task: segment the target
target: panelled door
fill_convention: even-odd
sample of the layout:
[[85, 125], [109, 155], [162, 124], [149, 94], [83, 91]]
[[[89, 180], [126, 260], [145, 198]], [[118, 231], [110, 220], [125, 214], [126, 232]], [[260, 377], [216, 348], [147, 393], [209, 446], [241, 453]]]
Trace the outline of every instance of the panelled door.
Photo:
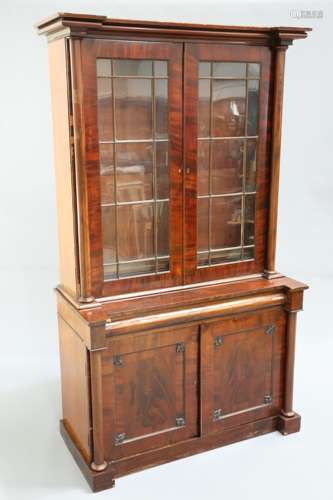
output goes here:
[[194, 44], [186, 44], [184, 85], [185, 107], [185, 160], [186, 164], [185, 251], [185, 271], [187, 283], [202, 281], [259, 272], [264, 270], [269, 174], [269, 166], [267, 162], [267, 121], [268, 115], [271, 55], [268, 47], [246, 47], [217, 44]]
[[141, 451], [164, 446], [196, 436], [198, 432], [198, 362], [198, 326], [178, 327], [167, 329], [111, 339], [108, 344], [108, 349], [103, 352], [103, 386], [105, 447], [108, 459], [114, 459], [136, 454]]
[[202, 415], [201, 426], [202, 434], [222, 431], [228, 427], [237, 425], [276, 414], [282, 403], [283, 386], [281, 384], [283, 369], [285, 338], [285, 313], [280, 307], [266, 310], [243, 314], [215, 321], [202, 326], [201, 337], [201, 399]]
[[[75, 126], [83, 135], [78, 153], [81, 222], [81, 227], [84, 233], [81, 244], [81, 257], [85, 262], [82, 279], [87, 280], [87, 287], [95, 297], [181, 284], [182, 276], [182, 69], [182, 44], [132, 41], [87, 40], [74, 41], [72, 47], [73, 94], [81, 96], [74, 104]], [[78, 102], [83, 105], [77, 110]]]

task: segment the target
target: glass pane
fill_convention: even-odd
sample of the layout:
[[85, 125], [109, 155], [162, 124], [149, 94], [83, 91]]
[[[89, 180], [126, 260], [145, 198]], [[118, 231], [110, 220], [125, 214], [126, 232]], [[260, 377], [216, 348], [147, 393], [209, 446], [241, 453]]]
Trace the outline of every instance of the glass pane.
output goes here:
[[246, 64], [237, 62], [214, 62], [213, 65], [213, 77], [234, 78], [246, 78]]
[[104, 280], [110, 280], [146, 274], [155, 274], [170, 271], [170, 226], [169, 215], [170, 181], [168, 133], [169, 123], [168, 96], [168, 61], [98, 59], [96, 64], [97, 78], [97, 97], [101, 190], [104, 274]]
[[152, 61], [144, 60], [114, 60], [114, 76], [152, 76]]
[[138, 204], [119, 206], [117, 207], [118, 229], [118, 236], [119, 260], [127, 260], [148, 258], [153, 257], [154, 253], [153, 204], [147, 203], [143, 204]]
[[116, 139], [121, 140], [152, 139], [152, 80], [148, 79], [140, 79], [114, 78], [115, 106], [115, 119]]
[[260, 74], [260, 64], [256, 63], [248, 63], [248, 77], [252, 77], [259, 78]]
[[160, 272], [165, 272], [169, 270], [169, 258], [167, 258], [161, 259], [161, 258], [157, 260], [157, 271]]
[[167, 61], [154, 61], [154, 76], [165, 77], [169, 76], [168, 75]]
[[155, 103], [156, 123], [155, 138], [160, 139], [168, 139], [168, 80], [164, 79], [155, 80]]
[[247, 135], [252, 136], [257, 135], [258, 121], [258, 116], [259, 94], [259, 80], [248, 80], [248, 110], [247, 131]]
[[117, 265], [115, 264], [111, 265], [108, 265], [104, 266], [104, 278], [105, 280], [109, 280], [117, 278]]
[[197, 245], [198, 251], [208, 250], [209, 246], [208, 240], [209, 224], [208, 222], [209, 218], [209, 199], [198, 199], [197, 204]]
[[245, 195], [245, 207], [244, 230], [244, 245], [254, 245], [254, 238], [255, 216], [255, 195]]
[[138, 261], [140, 262], [135, 261], [126, 263], [119, 263], [119, 277], [129, 277], [138, 275], [143, 274], [150, 274], [155, 272], [155, 259], [151, 260], [145, 261]]
[[212, 248], [224, 248], [240, 246], [241, 242], [241, 196], [225, 196], [227, 197], [212, 198], [212, 220], [211, 224], [213, 229], [211, 239], [211, 244]]
[[98, 121], [99, 141], [109, 141], [113, 140], [113, 114], [112, 91], [112, 85], [111, 78], [98, 78], [97, 81], [98, 117]]
[[211, 75], [211, 63], [209, 62], [199, 62], [199, 77], [210, 77]]
[[157, 255], [161, 256], [165, 256], [169, 254], [169, 202], [158, 202], [156, 208], [156, 214], [157, 218], [156, 222], [157, 226]]
[[246, 180], [245, 191], [247, 192], [256, 191], [256, 162], [257, 140], [255, 139], [247, 139], [246, 156]]
[[149, 143], [124, 143], [116, 145], [117, 184], [117, 200], [121, 202], [138, 201], [153, 198], [153, 146]]
[[198, 195], [205, 195], [209, 193], [209, 146], [210, 144], [208, 140], [199, 140], [198, 143], [197, 161], [198, 171]]
[[97, 77], [111, 77], [112, 72], [111, 63], [111, 59], [97, 59]]
[[115, 208], [114, 206], [109, 206], [105, 207], [101, 207], [102, 215], [103, 244], [103, 251], [104, 263], [107, 264], [114, 263], [116, 260], [116, 247]]
[[198, 137], [208, 137], [210, 134], [210, 80], [199, 80], [199, 101], [198, 108], [199, 106], [198, 113]]
[[157, 199], [166, 199], [170, 197], [169, 188], [169, 177], [168, 154], [168, 142], [155, 142], [156, 152], [156, 166], [157, 188]]
[[100, 144], [99, 151], [100, 149], [100, 163], [101, 185], [101, 203], [110, 203], [114, 202], [114, 173], [113, 150], [113, 144]]
[[245, 106], [246, 84], [246, 80], [213, 80], [213, 135], [217, 137], [223, 137], [244, 136], [245, 130]]
[[254, 259], [255, 256], [254, 251], [254, 246], [250, 247], [245, 247], [243, 250], [243, 259]]
[[209, 252], [206, 252], [202, 253], [198, 253], [198, 266], [208, 266], [209, 264]]
[[242, 192], [243, 170], [243, 166], [244, 140], [220, 140], [212, 141], [212, 190], [213, 194], [219, 194], [237, 192]]
[[211, 264], [215, 264], [231, 262], [237, 261], [241, 259], [241, 247], [233, 249], [215, 251], [211, 253]]

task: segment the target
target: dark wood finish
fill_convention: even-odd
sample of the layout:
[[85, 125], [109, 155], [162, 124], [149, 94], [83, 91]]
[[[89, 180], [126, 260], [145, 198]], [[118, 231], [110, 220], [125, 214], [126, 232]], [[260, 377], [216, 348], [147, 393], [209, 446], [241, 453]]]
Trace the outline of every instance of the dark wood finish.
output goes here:
[[[307, 37], [307, 28], [264, 28], [117, 20], [101, 16], [61, 13], [41, 22], [37, 29], [48, 36], [52, 85], [59, 219], [61, 284], [56, 289], [59, 322], [63, 410], [60, 431], [69, 449], [94, 492], [113, 487], [115, 478], [156, 465], [276, 430], [284, 434], [298, 432], [301, 418], [293, 409], [293, 382], [297, 312], [302, 310], [305, 285], [280, 275], [275, 268], [275, 257], [285, 49], [295, 40]], [[104, 277], [101, 180], [98, 113], [112, 92], [98, 99], [96, 61], [101, 58], [168, 62], [168, 119], [170, 174], [170, 271], [109, 280]], [[220, 185], [209, 193], [228, 196], [242, 185], [242, 245], [246, 226], [254, 227], [254, 257], [241, 251], [243, 260], [198, 268], [197, 261], [198, 108], [198, 61], [260, 63], [259, 109], [257, 157], [254, 161], [256, 203], [255, 216], [245, 217], [247, 156], [233, 158], [231, 147], [218, 155], [215, 168], [224, 170], [211, 178]], [[240, 109], [238, 124], [247, 123], [247, 104], [251, 98], [234, 94], [216, 98], [223, 139], [229, 132], [225, 125], [232, 98]], [[225, 238], [216, 241], [236, 241], [238, 219], [230, 219], [225, 208], [222, 219], [216, 219], [215, 234], [221, 235], [224, 223]], [[140, 155], [129, 164], [142, 185], [140, 193], [146, 194], [145, 164]], [[128, 244], [128, 255], [133, 255], [130, 226], [125, 220], [120, 237]], [[137, 99], [143, 122], [151, 113], [143, 110], [143, 100]], [[125, 174], [121, 171], [112, 181], [123, 183]], [[135, 124], [128, 121], [126, 128], [132, 138]], [[208, 136], [216, 139], [212, 118]], [[148, 128], [143, 125], [138, 135], [146, 137]], [[122, 96], [120, 106], [123, 112], [128, 105]], [[113, 161], [108, 159], [107, 168], [114, 168]], [[142, 232], [146, 222], [136, 225]]]
[[[124, 338], [118, 336], [107, 341], [107, 348], [103, 353], [103, 379], [105, 432], [104, 439], [107, 459], [112, 460], [124, 458], [149, 449], [158, 448], [196, 436], [198, 431], [197, 427], [198, 343], [198, 326], [160, 330], [157, 335], [150, 331]], [[118, 436], [123, 436], [122, 441]]]

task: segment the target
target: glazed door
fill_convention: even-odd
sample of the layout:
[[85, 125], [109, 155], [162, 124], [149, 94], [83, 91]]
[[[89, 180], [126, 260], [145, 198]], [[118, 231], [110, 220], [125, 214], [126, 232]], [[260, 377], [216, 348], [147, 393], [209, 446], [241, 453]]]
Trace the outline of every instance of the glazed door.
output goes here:
[[198, 403], [197, 399], [198, 377], [198, 326], [189, 327], [167, 329], [157, 332], [150, 332], [128, 336], [117, 337], [109, 341], [107, 350], [103, 351], [103, 390], [105, 437], [105, 448], [108, 460], [129, 456], [145, 450], [162, 447], [198, 435]]
[[285, 342], [285, 314], [281, 307], [269, 310], [253, 312], [203, 325], [201, 333], [201, 353], [202, 357], [201, 388], [202, 416], [202, 430], [203, 434], [220, 431], [229, 427], [239, 425], [254, 420], [277, 414], [282, 403], [281, 397], [283, 390], [281, 383], [283, 371], [283, 357]]
[[82, 281], [94, 297], [103, 296], [181, 284], [182, 277], [182, 44], [132, 41], [86, 40], [73, 43], [72, 49], [74, 84], [74, 91], [81, 96], [75, 105], [84, 103], [80, 112], [75, 108], [75, 126], [84, 135], [77, 154], [81, 156], [78, 166], [82, 239], [81, 243]]
[[271, 56], [269, 48], [231, 46], [220, 44], [186, 44], [185, 57], [185, 143], [186, 177], [185, 236], [186, 241], [185, 270], [187, 283], [261, 272], [264, 268], [266, 246], [265, 237], [267, 225], [269, 170], [267, 150], [268, 116]]

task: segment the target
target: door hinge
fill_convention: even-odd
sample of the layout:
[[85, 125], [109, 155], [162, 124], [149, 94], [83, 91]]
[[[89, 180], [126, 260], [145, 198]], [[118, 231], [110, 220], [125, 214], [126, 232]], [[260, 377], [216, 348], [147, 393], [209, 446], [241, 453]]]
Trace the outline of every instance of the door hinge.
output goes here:
[[223, 344], [224, 338], [223, 340], [223, 336], [218, 336], [214, 338], [214, 345], [215, 347], [219, 347]]
[[185, 352], [185, 344], [183, 343], [177, 343], [176, 346], [176, 352], [179, 353]]
[[113, 363], [114, 365], [119, 367], [123, 366], [123, 360], [121, 356], [120, 355], [116, 355], [114, 356], [113, 357]]
[[264, 397], [264, 402], [265, 404], [269, 404], [272, 403], [272, 395], [270, 394], [266, 395]]
[[185, 426], [185, 419], [182, 415], [182, 417], [177, 417], [176, 420], [176, 426], [178, 427]]
[[213, 411], [213, 421], [217, 421], [222, 419], [223, 417], [222, 409], [217, 409]]
[[276, 329], [276, 325], [272, 324], [268, 326], [267, 326], [265, 330], [265, 333], [268, 335], [273, 335], [275, 333]]
[[125, 441], [126, 437], [126, 433], [120, 433], [116, 435], [114, 439], [115, 445], [117, 445], [121, 444]]

